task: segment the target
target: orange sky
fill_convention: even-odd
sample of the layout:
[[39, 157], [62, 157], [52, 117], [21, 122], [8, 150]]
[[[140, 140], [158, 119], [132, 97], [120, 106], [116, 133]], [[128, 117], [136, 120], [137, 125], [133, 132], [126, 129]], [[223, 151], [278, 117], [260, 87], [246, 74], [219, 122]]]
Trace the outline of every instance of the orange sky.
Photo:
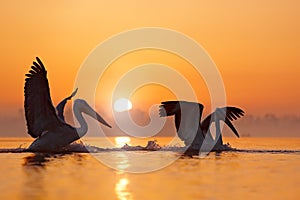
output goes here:
[[[192, 1], [187, 2], [174, 0], [158, 1], [154, 0], [150, 1], [61, 1], [57, 3], [35, 0], [37, 1], [6, 1], [1, 3], [0, 21], [1, 27], [1, 56], [0, 91], [3, 96], [0, 100], [1, 116], [7, 115], [7, 113], [18, 114], [18, 110], [23, 107], [23, 97], [24, 75], [28, 70], [36, 55], [41, 57], [47, 68], [53, 101], [56, 103], [72, 91], [77, 72], [84, 59], [94, 47], [109, 37], [120, 32], [141, 27], [161, 27], [176, 30], [194, 39], [206, 49], [220, 70], [225, 86], [228, 104], [242, 107], [248, 113], [259, 115], [267, 113], [274, 113], [280, 115], [290, 114], [299, 115], [300, 107], [300, 81], [298, 77], [300, 73], [300, 2], [296, 0], [274, 1], [264, 1], [254, 0], [250, 2], [236, 0], [228, 1]], [[183, 70], [184, 61], [172, 55], [166, 53], [146, 51], [133, 53], [136, 57], [129, 55], [119, 59], [112, 65], [111, 72], [112, 82], [114, 74], [118, 74], [118, 66], [128, 66], [128, 70], [132, 65], [154, 62], [169, 64], [185, 73], [187, 77], [191, 77], [188, 72]], [[209, 104], [209, 98], [205, 84], [200, 82], [196, 87], [196, 91], [203, 92], [202, 103]], [[137, 104], [148, 91], [162, 90], [162, 88], [149, 87], [140, 90], [140, 94], [136, 93], [134, 100]], [[158, 102], [167, 96], [156, 98], [151, 94], [148, 98]]]

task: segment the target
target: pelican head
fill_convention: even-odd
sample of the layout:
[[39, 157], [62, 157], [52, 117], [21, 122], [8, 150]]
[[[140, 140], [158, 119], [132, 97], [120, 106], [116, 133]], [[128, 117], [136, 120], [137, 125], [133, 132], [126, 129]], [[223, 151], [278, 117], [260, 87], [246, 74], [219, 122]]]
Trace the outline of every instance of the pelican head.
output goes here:
[[77, 112], [77, 110], [82, 112], [90, 116], [95, 119], [99, 122], [108, 127], [111, 128], [111, 127], [97, 112], [93, 109], [89, 105], [85, 100], [81, 99], [77, 99], [74, 101], [74, 105], [73, 107], [75, 116], [78, 117]]

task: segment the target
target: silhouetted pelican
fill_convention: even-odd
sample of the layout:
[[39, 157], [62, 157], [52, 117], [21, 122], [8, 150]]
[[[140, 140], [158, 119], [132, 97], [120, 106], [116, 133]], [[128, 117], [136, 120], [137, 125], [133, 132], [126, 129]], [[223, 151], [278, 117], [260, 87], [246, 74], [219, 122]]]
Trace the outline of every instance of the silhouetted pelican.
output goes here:
[[207, 141], [212, 141], [213, 138], [209, 130], [211, 123], [215, 122], [217, 135], [216, 136], [218, 139], [214, 147], [215, 148], [222, 148], [223, 142], [219, 124], [220, 120], [224, 121], [231, 129], [238, 138], [239, 136], [237, 131], [234, 127], [231, 121], [236, 119], [244, 115], [244, 111], [238, 108], [234, 107], [229, 107], [217, 108], [216, 111], [207, 116], [201, 123], [202, 114], [204, 106], [199, 103], [183, 101], [167, 101], [161, 103], [159, 112], [161, 117], [170, 116], [175, 115], [175, 124], [178, 136], [182, 140], [183, 140], [186, 146], [189, 146], [189, 149], [199, 150], [199, 149], [204, 141], [206, 135], [209, 137]]
[[64, 107], [67, 101], [73, 97], [76, 94], [77, 90], [73, 92], [73, 94], [62, 101], [57, 107], [57, 114], [51, 100], [49, 86], [47, 78], [47, 72], [41, 60], [37, 57], [37, 62], [33, 62], [33, 65], [27, 76], [24, 89], [25, 97], [25, 115], [27, 123], [28, 134], [37, 139], [27, 148], [32, 151], [48, 151], [46, 152], [58, 151], [62, 148], [82, 137], [86, 134], [88, 127], [86, 122], [82, 115], [84, 113], [92, 117], [108, 127], [112, 127], [98, 114], [82, 99], [76, 99], [73, 108], [74, 114], [80, 125], [79, 129], [71, 126], [64, 121], [63, 112]]

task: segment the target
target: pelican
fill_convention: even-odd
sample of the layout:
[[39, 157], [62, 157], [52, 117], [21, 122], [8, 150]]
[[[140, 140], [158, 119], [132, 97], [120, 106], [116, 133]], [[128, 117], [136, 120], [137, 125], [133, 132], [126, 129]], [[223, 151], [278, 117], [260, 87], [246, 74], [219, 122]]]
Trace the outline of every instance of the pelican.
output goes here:
[[95, 111], [87, 104], [87, 102], [81, 99], [77, 99], [74, 101], [73, 110], [75, 116], [81, 127], [76, 128], [66, 123], [63, 116], [64, 105], [76, 94], [77, 90], [74, 91], [72, 95], [66, 98], [56, 107], [57, 114], [51, 100], [49, 86], [47, 78], [47, 72], [41, 60], [37, 56], [36, 61], [34, 61], [30, 71], [26, 75], [24, 91], [25, 95], [25, 100], [24, 104], [25, 112], [25, 116], [27, 123], [28, 134], [34, 138], [36, 138], [32, 144], [28, 148], [29, 151], [47, 152], [54, 152], [59, 150], [82, 137], [87, 133], [88, 127], [82, 113], [84, 113], [90, 116], [106, 126], [111, 128], [111, 126]]
[[238, 108], [234, 107], [229, 107], [217, 108], [214, 112], [209, 115], [201, 122], [201, 119], [204, 107], [202, 104], [194, 102], [180, 101], [166, 101], [161, 103], [159, 111], [160, 117], [165, 117], [175, 115], [175, 124], [178, 136], [184, 142], [186, 146], [189, 146], [188, 150], [199, 150], [207, 135], [209, 140], [207, 141], [212, 141], [213, 139], [209, 130], [209, 128], [213, 122], [215, 122], [217, 135], [216, 138], [217, 140], [214, 146], [215, 149], [222, 149], [223, 142], [222, 139], [222, 135], [220, 129], [220, 120], [224, 121], [226, 125], [228, 125], [237, 137], [240, 137], [237, 131], [231, 122], [244, 115], [244, 111]]

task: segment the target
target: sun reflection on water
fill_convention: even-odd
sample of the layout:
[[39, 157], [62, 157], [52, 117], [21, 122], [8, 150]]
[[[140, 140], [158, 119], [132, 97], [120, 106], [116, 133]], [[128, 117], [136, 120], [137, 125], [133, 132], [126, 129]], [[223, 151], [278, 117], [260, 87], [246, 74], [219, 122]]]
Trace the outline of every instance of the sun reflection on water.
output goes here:
[[116, 158], [118, 159], [117, 166], [116, 165], [117, 169], [118, 170], [123, 171], [129, 168], [130, 167], [129, 158], [128, 160], [128, 155], [124, 154], [126, 153], [121, 152], [117, 152]]
[[120, 178], [118, 182], [116, 183], [115, 190], [116, 194], [118, 198], [118, 199], [123, 200], [128, 200], [132, 199], [132, 195], [129, 191], [128, 189], [129, 181], [127, 178]]

